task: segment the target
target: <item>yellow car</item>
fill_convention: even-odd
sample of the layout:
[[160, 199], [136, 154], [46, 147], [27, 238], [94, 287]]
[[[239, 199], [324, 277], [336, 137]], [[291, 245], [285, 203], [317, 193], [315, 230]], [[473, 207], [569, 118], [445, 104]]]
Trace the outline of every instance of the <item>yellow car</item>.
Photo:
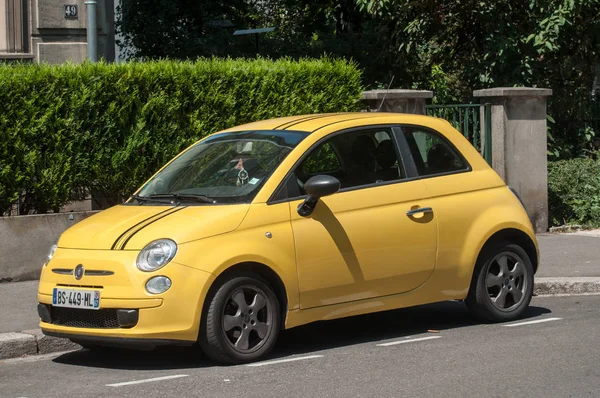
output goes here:
[[507, 321], [519, 317], [530, 303], [539, 256], [533, 228], [519, 199], [459, 132], [444, 120], [416, 115], [384, 113], [349, 113], [297, 116], [251, 123], [208, 136], [180, 154], [157, 173], [126, 202], [99, 213], [69, 228], [51, 249], [41, 275], [38, 293], [40, 324], [44, 334], [68, 338], [87, 347], [118, 346], [199, 345], [210, 358], [225, 363], [243, 363], [261, 358], [273, 348], [280, 330], [313, 322], [448, 300], [463, 300], [478, 318], [488, 321]]

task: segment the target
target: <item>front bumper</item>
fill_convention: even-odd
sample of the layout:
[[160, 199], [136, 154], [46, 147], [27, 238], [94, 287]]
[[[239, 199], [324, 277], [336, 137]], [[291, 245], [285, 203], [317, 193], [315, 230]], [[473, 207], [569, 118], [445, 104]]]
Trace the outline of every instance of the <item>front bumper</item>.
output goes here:
[[108, 328], [112, 329], [121, 328], [131, 328], [136, 326], [139, 320], [139, 309], [102, 309], [96, 310], [55, 307], [49, 304], [39, 304], [38, 306], [38, 314], [42, 322], [51, 324], [75, 327], [80, 328]]
[[110, 347], [141, 349], [141, 350], [154, 348], [158, 346], [169, 345], [191, 345], [195, 342], [190, 342], [178, 340], [155, 339], [135, 338], [121, 338], [115, 337], [93, 336], [45, 331], [44, 333], [49, 336], [63, 338], [67, 338], [80, 345], [96, 345]]
[[[45, 334], [49, 335], [65, 337], [75, 341], [94, 341], [94, 344], [113, 345], [108, 343], [129, 341], [127, 345], [145, 344], [143, 340], [158, 342], [163, 341], [186, 343], [196, 342], [198, 334], [201, 314], [206, 294], [214, 279], [212, 274], [173, 262], [154, 272], [141, 272], [134, 265], [137, 252], [123, 251], [99, 251], [59, 249], [51, 262], [43, 269], [40, 281], [38, 296], [40, 315], [40, 327]], [[100, 310], [72, 309], [52, 306], [52, 291], [56, 287], [91, 289], [100, 291]], [[171, 288], [164, 293], [156, 295], [148, 293], [144, 288], [148, 279], [158, 275], [168, 276], [172, 282]], [[112, 271], [112, 275], [91, 276], [85, 275], [80, 280], [76, 280], [73, 275], [57, 273], [52, 270], [70, 269], [79, 264], [83, 264], [86, 269]]]

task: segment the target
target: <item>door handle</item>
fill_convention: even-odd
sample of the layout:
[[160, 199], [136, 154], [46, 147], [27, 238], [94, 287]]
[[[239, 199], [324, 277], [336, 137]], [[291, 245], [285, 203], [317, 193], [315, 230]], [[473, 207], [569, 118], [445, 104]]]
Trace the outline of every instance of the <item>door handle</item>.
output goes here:
[[434, 210], [430, 207], [420, 207], [422, 208], [413, 209], [406, 212], [407, 217], [408, 216], [412, 216], [421, 213], [432, 213], [433, 211]]

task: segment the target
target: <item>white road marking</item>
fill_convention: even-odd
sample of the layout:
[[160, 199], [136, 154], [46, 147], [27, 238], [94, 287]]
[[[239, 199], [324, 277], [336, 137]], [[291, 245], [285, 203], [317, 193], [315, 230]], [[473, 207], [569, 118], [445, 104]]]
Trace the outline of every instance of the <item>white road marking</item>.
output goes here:
[[547, 322], [552, 321], [560, 320], [563, 318], [559, 318], [556, 317], [552, 318], [548, 318], [530, 321], [521, 322], [517, 323], [501, 325], [501, 326], [506, 327], [511, 327], [527, 325], [528, 325]]
[[160, 381], [180, 378], [187, 377], [190, 375], [182, 374], [178, 374], [180, 375], [175, 375], [159, 377], [140, 380], [125, 382], [111, 384], [107, 384], [106, 386], [111, 387], [119, 387], [123, 386], [139, 384], [157, 381]]
[[407, 343], [423, 341], [437, 339], [442, 338], [442, 336], [431, 336], [427, 337], [417, 338], [411, 339], [407, 339], [396, 341], [385, 343], [377, 344], [376, 346], [384, 347]]
[[319, 358], [323, 357], [323, 355], [311, 355], [309, 356], [299, 357], [286, 359], [269, 361], [248, 364], [245, 366], [256, 367], [263, 366], [282, 363], [297, 361], [302, 360], [312, 359]]

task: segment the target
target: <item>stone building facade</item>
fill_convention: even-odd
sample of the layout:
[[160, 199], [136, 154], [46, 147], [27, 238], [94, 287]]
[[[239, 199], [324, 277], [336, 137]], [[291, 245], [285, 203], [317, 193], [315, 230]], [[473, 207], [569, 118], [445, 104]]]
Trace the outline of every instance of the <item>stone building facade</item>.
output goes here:
[[[86, 22], [87, 18], [85, 0], [0, 0], [0, 61], [7, 61], [16, 60], [55, 64], [69, 61], [77, 63], [85, 61], [87, 54]], [[111, 62], [115, 60], [118, 51], [115, 44], [115, 5], [115, 0], [97, 0], [98, 52], [98, 59], [104, 59]]]

